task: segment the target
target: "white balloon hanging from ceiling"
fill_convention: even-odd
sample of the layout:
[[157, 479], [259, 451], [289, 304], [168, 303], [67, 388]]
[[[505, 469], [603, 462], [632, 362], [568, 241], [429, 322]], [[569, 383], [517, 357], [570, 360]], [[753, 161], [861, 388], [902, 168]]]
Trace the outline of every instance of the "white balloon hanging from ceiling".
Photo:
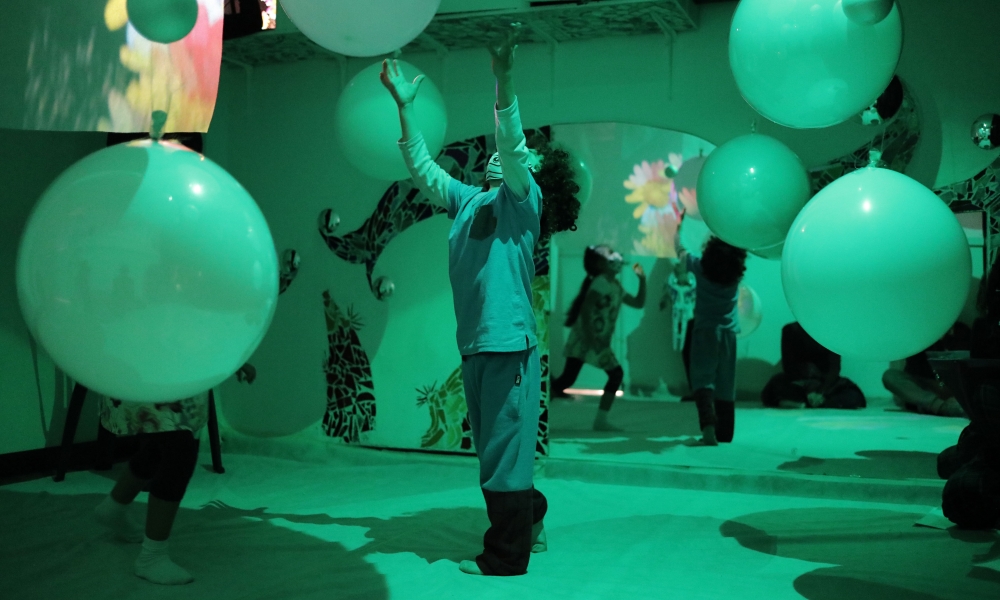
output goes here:
[[406, 45], [422, 33], [437, 12], [441, 0], [280, 0], [281, 5], [289, 18], [304, 35], [324, 48], [346, 56], [371, 57], [390, 53]]
[[697, 202], [701, 217], [714, 234], [729, 244], [746, 249], [769, 248], [784, 240], [792, 223], [811, 195], [808, 176], [800, 158], [786, 146], [774, 138], [758, 134], [751, 134], [733, 139], [718, 148], [710, 154], [701, 169], [697, 184]]
[[[382, 63], [374, 63], [357, 74], [343, 91], [338, 101], [335, 114], [338, 134], [345, 157], [359, 170], [376, 179], [396, 181], [410, 177], [398, 145], [402, 133], [395, 101], [379, 80]], [[430, 79], [426, 78], [421, 85], [413, 104], [416, 129], [422, 133], [431, 157], [437, 156], [443, 146], [447, 125], [447, 113], [442, 95]], [[412, 80], [423, 72], [399, 59], [398, 64], [405, 77]]]
[[950, 208], [934, 193], [911, 178], [891, 170], [869, 167], [844, 175], [821, 190], [798, 215], [786, 239], [782, 256], [782, 285], [790, 309], [805, 330], [822, 345], [839, 354], [869, 361], [892, 361], [916, 354], [936, 342], [954, 323], [962, 312], [973, 270], [967, 237]]
[[129, 20], [134, 28], [144, 37], [151, 41], [164, 44], [169, 44], [179, 41], [188, 35], [196, 24], [199, 12], [199, 5], [197, 0], [127, 0], [126, 9]]
[[894, 75], [902, 47], [902, 24], [898, 7], [893, 6], [887, 17], [873, 25], [858, 24], [847, 17], [839, 0], [742, 0], [737, 7], [730, 29], [729, 54], [731, 68], [741, 94], [756, 111], [778, 124], [794, 128], [823, 128], [843, 122], [867, 108], [882, 94]]
[[842, 6], [846, 16], [856, 23], [863, 25], [873, 25], [879, 23], [889, 15], [894, 5], [894, 0], [843, 0]]
[[267, 331], [276, 305], [279, 281], [278, 261], [266, 220], [248, 192], [222, 168], [199, 154], [170, 142], [144, 140], [110, 147], [89, 155], [71, 166], [50, 185], [36, 206], [25, 228], [17, 259], [17, 291], [27, 327], [62, 370], [89, 389], [123, 401], [148, 402], [172, 401], [201, 393], [231, 376], [252, 354]]

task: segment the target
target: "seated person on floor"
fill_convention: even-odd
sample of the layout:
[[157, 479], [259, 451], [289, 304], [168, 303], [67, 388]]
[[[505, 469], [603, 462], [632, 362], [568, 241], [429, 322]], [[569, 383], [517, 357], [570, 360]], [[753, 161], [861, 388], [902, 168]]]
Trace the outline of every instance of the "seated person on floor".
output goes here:
[[786, 408], [840, 408], [847, 409], [864, 408], [867, 402], [859, 387], [849, 379], [840, 376], [841, 357], [821, 345], [808, 334], [799, 323], [794, 322], [783, 326], [781, 340], [781, 356], [782, 372], [773, 376], [762, 391], [761, 396], [764, 406]]
[[940, 340], [925, 350], [906, 359], [901, 369], [897, 363], [884, 373], [882, 379], [884, 387], [891, 392], [895, 403], [906, 410], [925, 414], [954, 417], [964, 417], [965, 413], [951, 391], [938, 378], [929, 364], [927, 353], [935, 351], [947, 351], [970, 350], [971, 329], [963, 323], [956, 323]]

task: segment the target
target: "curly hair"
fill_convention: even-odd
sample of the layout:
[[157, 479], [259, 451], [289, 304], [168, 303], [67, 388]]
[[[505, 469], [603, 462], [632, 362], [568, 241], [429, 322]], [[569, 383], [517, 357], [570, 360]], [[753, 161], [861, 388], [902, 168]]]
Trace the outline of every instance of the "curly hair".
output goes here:
[[584, 300], [593, 280], [603, 272], [604, 264], [608, 261], [600, 251], [601, 248], [611, 249], [607, 246], [592, 246], [586, 248], [583, 259], [586, 276], [577, 295], [574, 299], [568, 312], [564, 324], [567, 327], [571, 327], [577, 320], [581, 311]]
[[542, 191], [541, 240], [563, 231], [575, 231], [581, 205], [576, 195], [581, 189], [575, 181], [569, 153], [562, 149], [556, 147], [541, 135], [537, 135], [527, 144], [542, 156], [541, 168], [533, 176]]
[[712, 235], [706, 244], [701, 260], [701, 267], [705, 277], [712, 282], [724, 286], [730, 286], [738, 284], [742, 279], [746, 269], [745, 263], [747, 256], [746, 250], [731, 245]]

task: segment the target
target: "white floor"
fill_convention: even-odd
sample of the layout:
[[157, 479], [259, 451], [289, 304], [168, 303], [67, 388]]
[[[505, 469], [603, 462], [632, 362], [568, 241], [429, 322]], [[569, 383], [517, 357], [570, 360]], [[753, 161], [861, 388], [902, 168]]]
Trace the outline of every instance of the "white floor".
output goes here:
[[227, 474], [217, 475], [200, 466], [182, 507], [171, 543], [173, 558], [197, 576], [193, 585], [164, 589], [133, 577], [130, 564], [138, 548], [113, 542], [90, 520], [90, 510], [111, 487], [111, 474], [71, 473], [62, 484], [44, 479], [0, 487], [0, 598], [54, 598], [117, 599], [315, 599], [571, 598], [580, 600], [617, 598], [850, 599], [990, 599], [1000, 597], [1000, 537], [995, 533], [967, 533], [914, 526], [932, 507], [894, 505], [605, 485], [545, 478], [536, 483], [549, 497], [549, 552], [533, 557], [527, 577], [479, 578], [461, 574], [456, 563], [477, 553], [487, 524], [473, 459], [387, 453], [347, 447], [333, 451], [323, 463], [226, 453]]
[[960, 432], [968, 423], [967, 419], [920, 415], [901, 411], [888, 399], [873, 399], [865, 410], [804, 409], [800, 410], [765, 409], [758, 405], [737, 404], [734, 444], [708, 448], [698, 444], [697, 413], [692, 402], [634, 400], [618, 398], [612, 409], [610, 420], [625, 429], [620, 433], [598, 433], [591, 430], [597, 399], [553, 401], [549, 411], [551, 455], [555, 458], [696, 467], [706, 467], [882, 479], [936, 479], [936, 456], [943, 449], [956, 443]]

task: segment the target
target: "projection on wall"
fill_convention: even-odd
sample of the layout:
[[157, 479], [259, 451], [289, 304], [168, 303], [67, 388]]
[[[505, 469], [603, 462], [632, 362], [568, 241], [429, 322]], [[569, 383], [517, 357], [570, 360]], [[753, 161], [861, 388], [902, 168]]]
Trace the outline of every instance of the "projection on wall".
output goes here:
[[193, 30], [184, 39], [168, 45], [152, 43], [140, 35], [127, 19], [126, 0], [67, 2], [60, 0], [34, 0], [30, 2], [14, 2], [4, 8], [4, 34], [8, 53], [0, 64], [0, 78], [5, 82], [0, 95], [0, 127], [16, 129], [81, 131], [149, 132], [152, 110], [165, 110], [169, 115], [164, 131], [206, 132], [215, 109], [222, 52], [223, 0], [198, 0], [198, 16]]

